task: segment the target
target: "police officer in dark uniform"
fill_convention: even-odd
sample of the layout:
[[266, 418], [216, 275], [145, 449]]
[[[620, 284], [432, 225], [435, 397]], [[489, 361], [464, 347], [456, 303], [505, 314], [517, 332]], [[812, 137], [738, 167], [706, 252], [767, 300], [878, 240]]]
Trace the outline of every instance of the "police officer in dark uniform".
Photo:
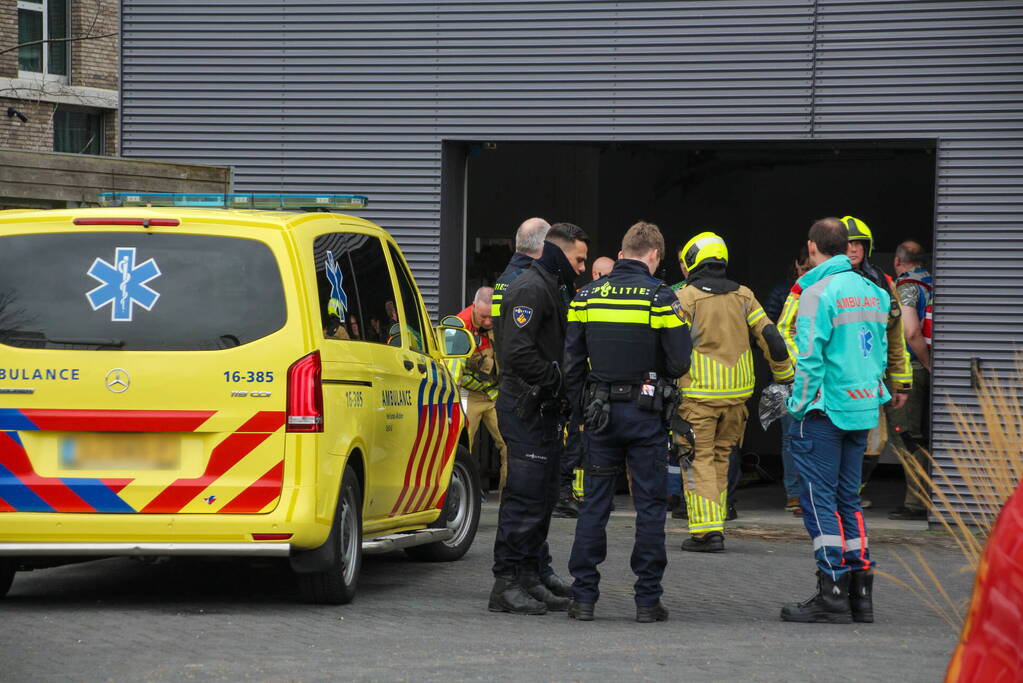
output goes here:
[[508, 448], [508, 477], [501, 499], [494, 553], [495, 583], [488, 602], [490, 611], [543, 615], [548, 609], [565, 610], [569, 605], [570, 585], [552, 571], [546, 541], [552, 511], [557, 500], [563, 425], [567, 406], [561, 370], [568, 308], [576, 275], [584, 270], [589, 239], [579, 227], [561, 222], [548, 230], [541, 255], [508, 287], [503, 296], [498, 334], [498, 356], [502, 374], [497, 404], [498, 422]]
[[523, 221], [517, 229], [515, 237], [515, 246], [516, 250], [505, 269], [495, 282], [491, 310], [495, 340], [498, 334], [499, 324], [502, 309], [501, 304], [508, 287], [529, 267], [533, 260], [541, 256], [544, 239], [550, 228], [549, 222], [541, 218], [534, 217]]
[[635, 584], [636, 620], [642, 623], [667, 620], [668, 613], [661, 603], [661, 581], [667, 561], [665, 546], [666, 472], [669, 437], [668, 424], [679, 400], [676, 380], [689, 370], [692, 347], [689, 330], [672, 289], [652, 276], [665, 254], [664, 238], [656, 225], [639, 221], [626, 232], [619, 258], [610, 274], [583, 287], [571, 303], [566, 342], [566, 380], [574, 413], [582, 413], [585, 425], [586, 453], [584, 490], [569, 567], [574, 580], [570, 618], [591, 621], [599, 594], [599, 565], [606, 557], [606, 527], [617, 478], [627, 464], [632, 477], [632, 490], [636, 511], [636, 532], [631, 564], [637, 579]]

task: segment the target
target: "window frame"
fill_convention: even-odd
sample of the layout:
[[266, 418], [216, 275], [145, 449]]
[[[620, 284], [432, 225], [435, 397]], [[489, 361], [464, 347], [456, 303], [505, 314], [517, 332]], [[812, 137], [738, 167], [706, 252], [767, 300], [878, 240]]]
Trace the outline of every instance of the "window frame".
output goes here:
[[[41, 72], [21, 70], [19, 63], [18, 77], [22, 79], [40, 80], [64, 84], [68, 84], [71, 70], [71, 41], [66, 41], [66, 48], [65, 69], [68, 73], [63, 75], [50, 73], [49, 69], [50, 43], [46, 42], [41, 43]], [[42, 20], [42, 41], [50, 40], [49, 32], [50, 0], [17, 0], [16, 11], [22, 10], [40, 12]], [[71, 30], [71, 0], [67, 4], [67, 38], [70, 38]]]
[[[105, 155], [106, 150], [106, 112], [102, 110], [69, 106], [58, 106], [53, 115], [52, 130], [53, 134], [53, 152], [99, 156]], [[97, 151], [93, 152], [83, 151], [69, 151], [57, 149], [57, 138], [58, 132], [57, 125], [58, 117], [67, 114], [82, 114], [95, 117], [97, 121]]]
[[402, 347], [412, 352], [429, 357], [433, 356], [436, 350], [433, 325], [425, 310], [423, 300], [403, 254], [398, 246], [392, 241], [385, 239], [381, 241], [387, 245], [386, 252], [397, 287], [396, 295], [401, 298], [402, 304], [400, 315], [405, 323], [405, 303], [401, 283], [403, 277], [415, 300], [414, 304], [419, 313], [420, 322], [422, 326], [421, 334], [425, 348], [421, 351], [416, 351], [405, 339]]

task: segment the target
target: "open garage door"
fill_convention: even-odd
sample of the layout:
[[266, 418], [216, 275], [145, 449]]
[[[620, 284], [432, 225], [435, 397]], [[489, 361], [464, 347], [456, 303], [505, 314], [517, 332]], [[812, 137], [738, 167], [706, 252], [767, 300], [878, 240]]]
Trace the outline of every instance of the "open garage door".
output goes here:
[[[470, 298], [478, 285], [491, 284], [510, 258], [514, 228], [529, 215], [576, 223], [592, 236], [591, 256], [616, 257], [624, 231], [638, 219], [653, 221], [664, 231], [669, 253], [660, 276], [671, 285], [682, 278], [674, 253], [691, 235], [710, 229], [724, 236], [730, 250], [730, 277], [751, 287], [763, 304], [774, 287], [786, 282], [793, 258], [805, 243], [808, 227], [817, 217], [852, 215], [862, 219], [872, 228], [876, 241], [873, 262], [891, 273], [894, 249], [901, 240], [913, 237], [930, 253], [933, 246], [935, 183], [934, 141], [890, 141], [751, 143], [628, 142], [618, 143], [556, 143], [494, 142], [466, 143], [465, 204], [465, 296]], [[771, 456], [779, 454], [780, 437], [775, 426], [767, 434], [751, 419], [743, 449]], [[762, 360], [757, 375], [769, 376]]]

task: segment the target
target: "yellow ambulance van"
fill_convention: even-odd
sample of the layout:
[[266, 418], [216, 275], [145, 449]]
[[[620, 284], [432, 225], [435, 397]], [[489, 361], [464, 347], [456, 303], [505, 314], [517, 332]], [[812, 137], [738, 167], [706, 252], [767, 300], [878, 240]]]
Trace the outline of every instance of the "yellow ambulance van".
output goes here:
[[444, 362], [473, 352], [472, 336], [450, 317], [434, 328], [403, 254], [388, 232], [365, 220], [322, 209], [361, 208], [367, 199], [356, 195], [105, 195], [101, 208], [0, 212], [0, 597], [8, 591], [16, 572], [101, 556], [236, 556], [289, 558], [306, 600], [335, 604], [350, 602], [356, 591], [363, 553], [403, 550], [422, 560], [448, 561], [460, 558], [473, 542], [481, 510], [477, 467], [468, 454], [459, 392]]

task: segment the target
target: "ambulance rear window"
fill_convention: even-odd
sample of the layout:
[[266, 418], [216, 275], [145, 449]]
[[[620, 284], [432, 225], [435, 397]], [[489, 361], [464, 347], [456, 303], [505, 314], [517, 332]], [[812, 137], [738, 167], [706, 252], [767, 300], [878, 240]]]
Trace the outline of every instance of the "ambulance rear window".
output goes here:
[[154, 233], [82, 233], [0, 236], [0, 343], [23, 348], [121, 350], [211, 350], [235, 347], [269, 335], [285, 325], [287, 313], [280, 271], [270, 247], [256, 240], [205, 235]]

